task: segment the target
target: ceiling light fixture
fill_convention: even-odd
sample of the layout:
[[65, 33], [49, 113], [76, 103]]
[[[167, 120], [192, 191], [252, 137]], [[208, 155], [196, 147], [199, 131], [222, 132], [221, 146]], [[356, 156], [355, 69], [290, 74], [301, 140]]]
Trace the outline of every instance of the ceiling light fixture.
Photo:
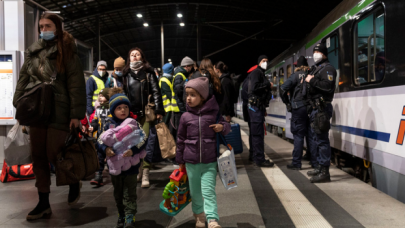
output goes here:
[[143, 17], [142, 14], [137, 14], [138, 19], [139, 18], [142, 18]]
[[181, 26], [185, 26], [185, 23], [181, 22], [180, 25]]
[[169, 62], [171, 62], [171, 59], [168, 59]]
[[148, 27], [150, 25], [147, 23], [142, 24], [145, 26], [143, 27]]
[[180, 13], [178, 13], [177, 16], [178, 18], [182, 18], [184, 16]]

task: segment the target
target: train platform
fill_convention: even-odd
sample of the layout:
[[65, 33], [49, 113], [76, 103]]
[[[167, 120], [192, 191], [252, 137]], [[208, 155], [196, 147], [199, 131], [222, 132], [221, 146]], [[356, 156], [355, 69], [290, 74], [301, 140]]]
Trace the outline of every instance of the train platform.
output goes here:
[[[291, 160], [292, 144], [270, 133], [265, 136], [265, 148], [268, 158], [276, 164], [274, 168], [258, 168], [248, 162], [248, 131], [247, 124], [240, 120], [233, 118], [241, 127], [245, 152], [236, 156], [239, 186], [235, 189], [225, 190], [218, 178], [216, 187], [218, 203], [218, 210], [222, 227], [254, 228], [277, 227], [281, 228], [294, 227], [317, 227], [321, 228], [332, 227], [348, 227], [352, 228], [369, 227], [405, 227], [405, 205], [393, 198], [335, 167], [330, 168], [332, 183], [311, 184], [306, 173], [310, 168], [308, 162], [303, 162], [303, 171], [288, 170], [286, 166]], [[91, 186], [89, 181], [85, 181], [81, 193], [81, 198], [78, 204], [72, 207], [67, 206], [68, 187], [56, 187], [54, 176], [50, 199], [53, 214], [48, 218], [31, 222], [25, 221], [25, 216], [37, 204], [37, 195], [33, 180], [0, 184], [0, 228], [11, 227], [15, 228], [24, 227], [86, 227], [111, 228], [115, 226], [118, 214], [113, 197], [113, 187], [110, 181], [109, 175], [105, 173], [105, 186], [98, 188]], [[162, 192], [169, 179], [170, 174], [176, 167], [172, 165], [162, 164], [157, 164], [150, 177], [151, 187], [145, 190], [139, 186], [137, 190], [138, 198], [138, 212], [136, 216], [137, 227], [144, 228], [176, 227], [187, 228], [194, 228], [194, 219], [192, 215], [191, 206], [187, 207], [175, 217], [170, 217], [160, 212], [158, 205], [162, 200]]]

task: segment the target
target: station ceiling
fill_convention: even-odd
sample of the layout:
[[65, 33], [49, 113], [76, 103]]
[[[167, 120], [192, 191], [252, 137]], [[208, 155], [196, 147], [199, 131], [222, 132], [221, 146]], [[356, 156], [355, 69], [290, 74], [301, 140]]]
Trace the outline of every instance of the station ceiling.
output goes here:
[[[98, 51], [96, 36], [98, 23], [100, 23], [101, 45], [101, 58], [107, 61], [111, 70], [115, 59], [119, 55], [126, 59], [129, 50], [133, 47], [138, 47], [142, 49], [151, 65], [155, 67], [161, 67], [161, 22], [164, 26], [164, 40], [165, 62], [171, 59], [174, 65], [179, 65], [181, 60], [184, 56], [188, 56], [197, 61], [197, 26], [200, 22], [201, 46], [202, 56], [208, 55], [245, 39], [250, 38], [218, 53], [209, 56], [214, 63], [221, 60], [227, 64], [232, 72], [239, 73], [245, 72], [256, 63], [259, 55], [266, 54], [271, 59], [277, 56], [295, 42], [305, 37], [318, 23], [325, 16], [343, 0], [207, 0], [203, 1], [141, 0], [67, 0], [60, 1], [52, 0], [36, 0], [39, 4], [51, 10], [60, 11], [65, 23], [65, 29], [71, 33], [75, 38], [93, 45], [94, 62], [98, 60]], [[144, 27], [144, 23], [148, 23], [148, 27]], [[180, 19], [177, 14], [183, 14]], [[184, 26], [179, 25], [184, 22]]]

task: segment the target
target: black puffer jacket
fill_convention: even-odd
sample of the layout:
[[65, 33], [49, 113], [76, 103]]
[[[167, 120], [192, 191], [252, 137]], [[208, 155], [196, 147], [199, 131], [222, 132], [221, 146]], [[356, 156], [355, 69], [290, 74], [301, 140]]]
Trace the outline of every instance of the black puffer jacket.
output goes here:
[[221, 89], [222, 101], [223, 102], [219, 103], [220, 111], [221, 114], [227, 116], [231, 116], [231, 117], [235, 115], [234, 109], [234, 105], [233, 101], [235, 96], [237, 97], [238, 96], [235, 91], [234, 85], [231, 77], [229, 73], [225, 73], [220, 76], [221, 85]]
[[158, 84], [158, 80], [153, 71], [153, 69], [151, 73], [148, 69], [146, 70], [141, 70], [136, 73], [131, 70], [127, 73], [123, 79], [125, 93], [128, 97], [131, 103], [131, 111], [138, 116], [139, 119], [143, 117], [145, 112], [145, 107], [148, 102], [149, 95], [151, 95], [151, 102], [155, 104], [156, 109], [154, 114], [159, 114], [164, 115], [165, 113], [163, 106], [162, 98], [160, 89]]

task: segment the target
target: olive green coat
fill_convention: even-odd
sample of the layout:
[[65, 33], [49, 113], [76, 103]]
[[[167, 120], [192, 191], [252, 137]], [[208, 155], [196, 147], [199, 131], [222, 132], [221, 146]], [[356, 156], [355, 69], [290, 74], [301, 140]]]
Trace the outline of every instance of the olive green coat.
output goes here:
[[[57, 74], [56, 79], [53, 83], [54, 101], [50, 121], [48, 126], [56, 129], [69, 131], [69, 124], [71, 119], [84, 119], [86, 110], [86, 92], [84, 75], [82, 67], [79, 59], [74, 41], [72, 41], [73, 55], [71, 59], [67, 61], [65, 72], [61, 74]], [[57, 47], [56, 42], [46, 42], [42, 38], [29, 47], [25, 53], [25, 61], [20, 71], [19, 78], [13, 100], [14, 107], [16, 107], [18, 99], [27, 91], [36, 85], [42, 82], [50, 82], [52, 73], [56, 71], [56, 65]]]

